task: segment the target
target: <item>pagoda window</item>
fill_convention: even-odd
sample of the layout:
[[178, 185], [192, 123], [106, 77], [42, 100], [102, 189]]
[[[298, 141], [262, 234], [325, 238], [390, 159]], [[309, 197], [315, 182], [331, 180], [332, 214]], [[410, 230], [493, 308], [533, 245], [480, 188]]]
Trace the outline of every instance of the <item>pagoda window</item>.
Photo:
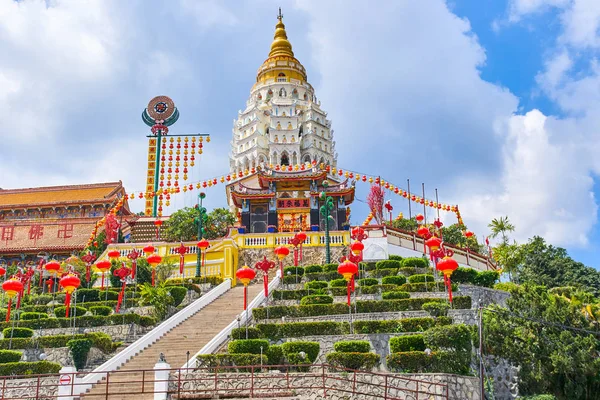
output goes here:
[[290, 108], [290, 116], [293, 116], [294, 115], [293, 110], [294, 109]]
[[267, 211], [266, 206], [262, 205], [253, 205], [250, 209], [250, 217], [251, 225], [250, 229], [251, 233], [263, 233], [267, 232]]
[[284, 73], [279, 73], [278, 75], [277, 82], [285, 82], [287, 81], [286, 76]]
[[8, 241], [13, 240], [14, 236], [14, 226], [6, 226], [2, 228], [2, 238], [1, 236], [2, 241]]
[[286, 112], [284, 110], [282, 113], [282, 116], [286, 117], [284, 116], [286, 116]]
[[288, 130], [292, 130], [293, 128], [291, 122], [288, 122], [287, 130], [288, 128]]
[[285, 153], [281, 155], [281, 160], [280, 164], [283, 166], [284, 165], [286, 166], [290, 164], [288, 155]]
[[321, 119], [317, 117], [316, 122], [318, 123], [322, 122], [319, 120]]
[[299, 137], [302, 137], [303, 130], [303, 126], [302, 124], [299, 128]]
[[297, 89], [294, 88], [292, 92], [292, 98], [294, 99], [298, 99], [298, 93]]
[[286, 97], [287, 95], [287, 93], [284, 88], [281, 88], [279, 92], [279, 97]]
[[318, 148], [321, 149], [322, 147], [322, 142], [319, 141]]
[[297, 156], [298, 155], [294, 152], [292, 155], [292, 164], [295, 165], [298, 163]]
[[303, 159], [303, 162], [306, 163], [310, 163], [311, 161], [311, 156], [308, 154], [306, 154]]

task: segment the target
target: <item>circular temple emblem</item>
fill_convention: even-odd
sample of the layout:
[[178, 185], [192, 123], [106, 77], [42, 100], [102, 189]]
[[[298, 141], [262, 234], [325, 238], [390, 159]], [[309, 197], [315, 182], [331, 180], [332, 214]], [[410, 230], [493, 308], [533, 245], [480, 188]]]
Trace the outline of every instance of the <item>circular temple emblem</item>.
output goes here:
[[152, 118], [156, 121], [165, 120], [172, 116], [175, 111], [175, 107], [173, 101], [169, 97], [165, 96], [157, 96], [150, 101], [147, 108], [147, 111], [151, 118]]

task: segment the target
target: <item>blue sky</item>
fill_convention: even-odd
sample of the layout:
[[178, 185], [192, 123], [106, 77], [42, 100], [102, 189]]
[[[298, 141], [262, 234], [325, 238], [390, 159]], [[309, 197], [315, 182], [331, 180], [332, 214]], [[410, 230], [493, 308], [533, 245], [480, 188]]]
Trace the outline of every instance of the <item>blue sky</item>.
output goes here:
[[[149, 132], [139, 116], [150, 98], [161, 93], [172, 97], [182, 114], [172, 132], [209, 132], [213, 139], [189, 179], [194, 180], [227, 174], [232, 121], [243, 107], [260, 65], [266, 57], [273, 35], [277, 6], [282, 6], [289, 39], [334, 126], [340, 167], [381, 176], [401, 187], [409, 177], [414, 188], [425, 182], [428, 198], [437, 187], [443, 202], [459, 204], [466, 224], [479, 235], [487, 235], [487, 223], [494, 217], [508, 215], [517, 227], [514, 237], [521, 242], [538, 233], [585, 263], [599, 268], [597, 208], [600, 137], [596, 129], [600, 120], [600, 68], [596, 60], [600, 46], [600, 2], [588, 0], [470, 0], [380, 1], [377, 8], [364, 1], [269, 0], [241, 1], [195, 0], [152, 1], [0, 0], [0, 94], [5, 118], [0, 126], [0, 188], [122, 180], [128, 190], [143, 190], [146, 158], [145, 135]], [[209, 208], [226, 204], [222, 186], [207, 191]], [[193, 193], [174, 198], [172, 210], [193, 203]], [[359, 200], [353, 210], [353, 222], [361, 222], [368, 211]], [[391, 197], [396, 212], [408, 210], [399, 197]], [[357, 198], [364, 201], [367, 189], [359, 186]], [[141, 209], [142, 203], [133, 202], [133, 208]]]

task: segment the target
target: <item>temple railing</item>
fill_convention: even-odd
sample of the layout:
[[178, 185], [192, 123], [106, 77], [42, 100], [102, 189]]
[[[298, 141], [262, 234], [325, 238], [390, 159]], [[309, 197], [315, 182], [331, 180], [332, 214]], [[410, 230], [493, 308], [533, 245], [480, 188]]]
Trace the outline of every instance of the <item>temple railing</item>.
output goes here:
[[[246, 234], [233, 236], [233, 239], [240, 248], [273, 248], [282, 245], [288, 245], [296, 233], [262, 233], [260, 234]], [[346, 246], [350, 244], [350, 235], [348, 231], [332, 231], [330, 234], [330, 246]], [[303, 245], [306, 247], [315, 247], [324, 246], [326, 241], [324, 232], [306, 232], [307, 238]]]

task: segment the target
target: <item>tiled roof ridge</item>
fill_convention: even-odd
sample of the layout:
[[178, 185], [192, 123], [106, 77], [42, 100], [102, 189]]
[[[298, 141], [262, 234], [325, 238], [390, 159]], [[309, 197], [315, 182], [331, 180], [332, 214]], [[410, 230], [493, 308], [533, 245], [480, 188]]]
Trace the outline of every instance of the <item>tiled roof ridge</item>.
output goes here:
[[89, 189], [106, 187], [107, 188], [115, 186], [115, 190], [110, 194], [112, 195], [119, 189], [122, 187], [122, 181], [118, 180], [120, 181], [106, 182], [85, 184], [69, 185], [48, 186], [28, 188], [8, 189], [4, 189], [0, 188], [0, 195], [7, 194], [25, 193], [38, 192], [53, 191], [70, 190]]

